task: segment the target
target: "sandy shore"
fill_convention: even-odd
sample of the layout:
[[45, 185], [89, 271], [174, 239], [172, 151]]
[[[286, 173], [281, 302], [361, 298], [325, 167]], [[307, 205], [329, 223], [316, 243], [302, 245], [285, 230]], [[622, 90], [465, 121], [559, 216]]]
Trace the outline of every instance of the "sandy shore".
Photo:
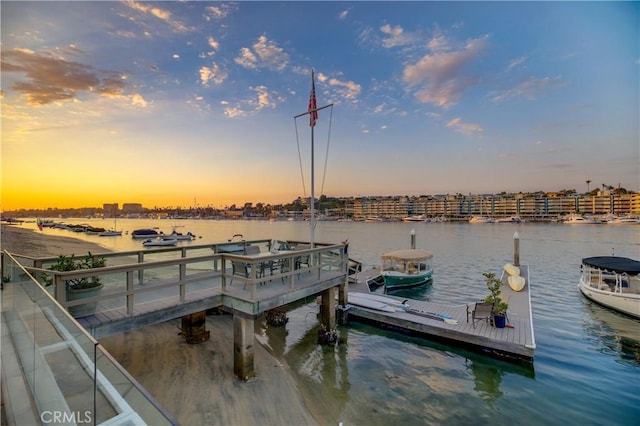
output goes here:
[[[103, 338], [100, 342], [121, 364], [182, 425], [231, 425], [244, 426], [269, 424], [288, 425], [313, 425], [318, 423], [312, 415], [287, 365], [279, 360], [260, 344], [255, 345], [255, 360], [256, 377], [248, 382], [243, 382], [235, 378], [233, 371], [233, 340], [232, 317], [228, 315], [207, 317], [207, 327], [211, 335], [210, 341], [194, 345], [187, 344], [178, 334], [181, 320], [175, 320], [130, 332]], [[62, 254], [100, 253], [108, 251], [102, 247], [72, 238], [48, 236], [35, 231], [2, 225], [1, 247], [13, 253], [34, 257], [55, 256]]]
[[68, 255], [75, 254], [78, 256], [83, 256], [89, 251], [96, 254], [109, 252], [109, 250], [99, 245], [83, 241], [75, 238], [58, 236], [51, 236], [37, 231], [3, 224], [0, 231], [0, 249], [7, 250], [12, 253], [33, 257], [47, 257], [58, 256], [62, 254]]

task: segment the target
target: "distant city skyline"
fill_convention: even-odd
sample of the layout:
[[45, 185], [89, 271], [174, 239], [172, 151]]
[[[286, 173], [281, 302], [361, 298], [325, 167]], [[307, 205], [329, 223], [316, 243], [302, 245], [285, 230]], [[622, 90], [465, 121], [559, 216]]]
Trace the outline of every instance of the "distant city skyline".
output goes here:
[[1, 210], [88, 206], [123, 200], [147, 205], [220, 207], [247, 203], [284, 204], [310, 195], [310, 133], [308, 116], [294, 121], [293, 117], [308, 110], [313, 67], [318, 107], [332, 103], [334, 107], [320, 111], [315, 131], [315, 194], [339, 197], [553, 191], [570, 188], [582, 193], [605, 184], [640, 191], [640, 35], [638, 2], [153, 2], [122, 1], [88, 2], [2, 2], [2, 130]]
[[[294, 204], [300, 199], [308, 209], [310, 197], [296, 197], [295, 199], [282, 203], [268, 203], [260, 201], [248, 200], [242, 203], [235, 203], [217, 206], [213, 205], [201, 205], [197, 203], [189, 205], [169, 205], [158, 203], [151, 205], [146, 205], [136, 202], [111, 202], [98, 205], [79, 205], [66, 207], [50, 206], [42, 208], [28, 208], [6, 209], [1, 212], [17, 212], [23, 210], [76, 210], [89, 209], [111, 211], [113, 204], [117, 205], [119, 213], [125, 211], [125, 206], [135, 209], [153, 210], [180, 209], [185, 210], [207, 208], [218, 210], [233, 208], [241, 210], [248, 204], [254, 207], [258, 205], [269, 206], [284, 206]], [[570, 194], [574, 192], [576, 196], [585, 196], [589, 193], [600, 195], [614, 194], [617, 187], [605, 184], [590, 189], [590, 191], [580, 191], [573, 188], [565, 188], [554, 191], [525, 191], [503, 192], [469, 193], [416, 194], [412, 195], [406, 194], [372, 194], [357, 196], [333, 196], [329, 194], [316, 195], [315, 199], [320, 201], [323, 196], [330, 200], [336, 199], [340, 200], [373, 198], [413, 198], [428, 197], [432, 198], [461, 195], [465, 197], [478, 198], [482, 197], [486, 199], [496, 196], [516, 197], [520, 195], [536, 194], [541, 192], [547, 194], [560, 194], [564, 191]], [[627, 189], [620, 186], [623, 195]], [[635, 191], [630, 191], [629, 194], [635, 194]]]

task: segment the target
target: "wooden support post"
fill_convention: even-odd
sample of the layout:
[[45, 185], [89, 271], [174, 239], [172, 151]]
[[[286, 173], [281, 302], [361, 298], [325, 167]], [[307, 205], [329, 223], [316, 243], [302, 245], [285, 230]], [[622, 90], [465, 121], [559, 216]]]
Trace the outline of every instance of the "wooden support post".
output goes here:
[[210, 332], [206, 330], [206, 311], [202, 311], [183, 316], [182, 319], [181, 335], [185, 338], [186, 342], [192, 344], [203, 342], [210, 339]]
[[233, 319], [234, 323], [234, 340], [233, 344], [234, 350], [234, 374], [243, 381], [247, 381], [255, 376], [254, 355], [254, 320], [251, 318], [246, 318], [234, 313]]
[[336, 312], [335, 314], [336, 306], [336, 302], [335, 298], [336, 294], [336, 287], [332, 287], [322, 292], [320, 314], [321, 312], [321, 324], [325, 325], [329, 329], [334, 329], [336, 326]]
[[517, 231], [516, 231], [513, 236], [514, 240], [514, 258], [513, 265], [515, 266], [519, 266], [519, 259], [520, 255], [519, 244], [519, 235]]

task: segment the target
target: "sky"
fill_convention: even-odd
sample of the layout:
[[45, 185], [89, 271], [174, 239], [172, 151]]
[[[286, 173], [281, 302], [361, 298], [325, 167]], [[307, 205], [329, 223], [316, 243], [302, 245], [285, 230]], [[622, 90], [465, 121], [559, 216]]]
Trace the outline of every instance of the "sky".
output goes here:
[[[640, 2], [148, 2], [132, 1], [0, 2], [1, 27], [1, 210], [101, 206], [105, 203], [141, 203], [146, 207], [222, 207], [247, 203], [280, 204], [311, 195], [311, 161], [313, 145], [313, 194], [340, 197], [575, 190], [579, 193], [606, 185], [640, 191], [639, 93], [640, 75]], [[308, 109], [313, 68], [317, 106], [323, 107], [313, 130], [309, 124]]]

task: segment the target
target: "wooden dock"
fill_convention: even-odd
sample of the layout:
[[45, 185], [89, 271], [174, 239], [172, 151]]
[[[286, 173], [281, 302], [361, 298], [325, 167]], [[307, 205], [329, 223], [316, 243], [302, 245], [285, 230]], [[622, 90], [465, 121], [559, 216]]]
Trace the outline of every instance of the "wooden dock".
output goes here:
[[[423, 337], [430, 340], [435, 340], [458, 346], [462, 346], [487, 355], [515, 362], [532, 363], [536, 346], [533, 327], [530, 297], [530, 287], [529, 266], [520, 265], [521, 275], [527, 280], [524, 289], [517, 293], [508, 286], [506, 274], [502, 277], [502, 294], [509, 297], [508, 328], [496, 328], [487, 321], [476, 320], [474, 325], [470, 313], [467, 316], [467, 309], [472, 310], [476, 301], [470, 301], [468, 305], [453, 306], [398, 297], [389, 294], [384, 296], [393, 298], [401, 303], [406, 300], [406, 304], [413, 310], [447, 316], [454, 321], [446, 322], [440, 319], [408, 312], [401, 309], [395, 312], [386, 312], [348, 304], [346, 308], [348, 320], [361, 322], [407, 334]], [[368, 291], [362, 279], [366, 273], [358, 279], [359, 284], [350, 288], [350, 291]]]

